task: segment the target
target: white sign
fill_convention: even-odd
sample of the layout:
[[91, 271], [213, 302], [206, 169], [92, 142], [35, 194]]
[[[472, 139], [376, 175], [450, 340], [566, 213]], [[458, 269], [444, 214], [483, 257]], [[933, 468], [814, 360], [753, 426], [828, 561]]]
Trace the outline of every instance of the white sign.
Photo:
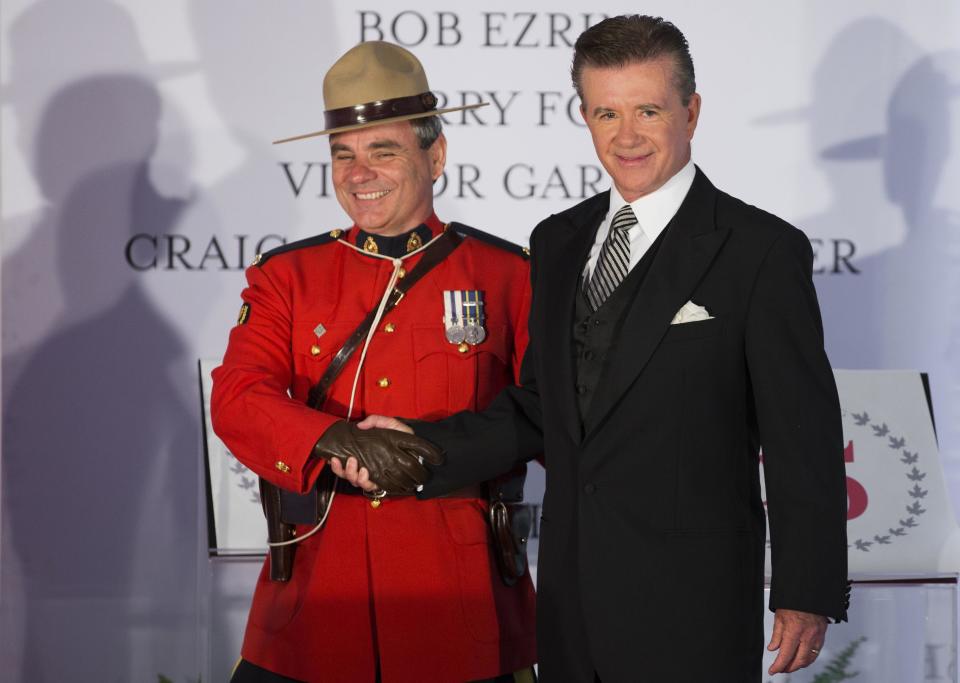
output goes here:
[[219, 362], [209, 359], [199, 360], [203, 406], [208, 485], [207, 492], [209, 503], [208, 510], [212, 511], [210, 551], [219, 554], [266, 554], [266, 527], [260, 502], [258, 476], [239, 461], [213, 431], [211, 419], [209, 400], [212, 387], [211, 371]]
[[[872, 371], [836, 370], [835, 374], [842, 410], [848, 502], [848, 561], [851, 576], [874, 575], [918, 576], [956, 570], [960, 565], [957, 552], [958, 530], [946, 491], [931, 414], [921, 375], [912, 371]], [[766, 567], [770, 571], [769, 546]]]

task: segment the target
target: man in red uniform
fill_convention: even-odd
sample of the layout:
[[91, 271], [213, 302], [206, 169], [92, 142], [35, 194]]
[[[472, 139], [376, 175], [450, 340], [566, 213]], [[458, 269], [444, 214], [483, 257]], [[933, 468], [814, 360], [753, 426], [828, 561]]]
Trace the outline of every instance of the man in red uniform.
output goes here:
[[[334, 188], [353, 225], [281, 247], [264, 255], [248, 270], [240, 321], [231, 334], [222, 365], [213, 372], [212, 416], [214, 428], [238, 459], [268, 482], [294, 493], [309, 492], [327, 461], [317, 456], [325, 436], [370, 413], [414, 415], [427, 420], [483, 408], [505, 386], [515, 382], [527, 342], [529, 271], [524, 251], [497, 238], [458, 224], [445, 225], [433, 212], [432, 186], [445, 167], [446, 143], [435, 103], [419, 61], [406, 50], [381, 41], [354, 46], [330, 69], [324, 81], [327, 130], [295, 138], [330, 134]], [[443, 682], [531, 680], [535, 655], [533, 586], [526, 575], [510, 587], [499, 577], [488, 528], [488, 500], [479, 486], [426, 502], [400, 494], [371, 499], [344, 483], [335, 494], [325, 526], [298, 544], [291, 579], [272, 581], [268, 558], [257, 583], [235, 681]], [[463, 240], [406, 293], [401, 301], [377, 321], [327, 393], [321, 411], [306, 407], [308, 393], [356, 328], [449, 228]], [[312, 527], [299, 526], [297, 536], [304, 537]]]

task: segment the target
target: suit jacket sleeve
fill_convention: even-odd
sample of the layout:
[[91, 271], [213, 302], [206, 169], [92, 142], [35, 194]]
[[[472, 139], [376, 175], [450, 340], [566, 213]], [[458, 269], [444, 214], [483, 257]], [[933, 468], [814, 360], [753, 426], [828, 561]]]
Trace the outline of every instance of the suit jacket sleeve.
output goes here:
[[848, 603], [846, 524], [846, 494], [840, 409], [834, 377], [823, 347], [822, 325], [812, 278], [812, 251], [806, 236], [791, 227], [769, 249], [753, 286], [746, 328], [746, 354], [764, 463], [772, 559], [770, 609], [789, 608], [845, 620]]
[[258, 475], [280, 487], [304, 494], [312, 487], [324, 462], [310, 457], [317, 440], [338, 417], [317, 411], [292, 398], [288, 392], [292, 382], [291, 336], [292, 314], [282, 269], [272, 262], [261, 267], [253, 266], [247, 270], [248, 286], [242, 294], [243, 302], [249, 306], [248, 319], [232, 329], [222, 365], [214, 370], [211, 400], [211, 414], [214, 430], [237, 458]]
[[[485, 410], [476, 413], [465, 411], [436, 422], [411, 422], [416, 434], [438, 445], [445, 453], [445, 464], [432, 469], [432, 476], [419, 495], [424, 498], [439, 496], [471, 484], [489, 480], [509, 471], [518, 464], [542, 453], [543, 445], [540, 399], [536, 384], [535, 329], [525, 324], [516, 327], [527, 331], [526, 351], [519, 342], [515, 348], [514, 366], [518, 384], [504, 388]], [[536, 280], [536, 230], [531, 238], [530, 278], [533, 284]], [[521, 313], [529, 318], [534, 302], [533, 286], [526, 293]]]

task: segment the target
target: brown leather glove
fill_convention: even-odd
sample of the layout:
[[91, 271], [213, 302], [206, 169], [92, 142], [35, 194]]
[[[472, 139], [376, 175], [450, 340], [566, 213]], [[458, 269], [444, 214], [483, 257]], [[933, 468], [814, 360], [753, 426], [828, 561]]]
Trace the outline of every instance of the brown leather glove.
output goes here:
[[325, 459], [338, 458], [345, 467], [348, 457], [355, 457], [359, 466], [367, 469], [370, 479], [389, 493], [415, 493], [418, 486], [426, 483], [430, 475], [422, 463], [437, 465], [443, 464], [443, 455], [435, 445], [417, 436], [396, 430], [376, 428], [361, 430], [353, 422], [339, 421], [330, 426], [314, 446], [314, 455]]

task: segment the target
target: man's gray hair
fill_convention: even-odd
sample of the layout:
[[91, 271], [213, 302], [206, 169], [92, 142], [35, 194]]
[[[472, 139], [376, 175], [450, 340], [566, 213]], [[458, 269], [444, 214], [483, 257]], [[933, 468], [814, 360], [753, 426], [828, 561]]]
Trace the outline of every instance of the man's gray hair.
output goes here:
[[442, 123], [439, 116], [432, 116], [415, 119], [411, 119], [410, 123], [418, 140], [420, 148], [425, 150], [430, 148], [434, 142], [438, 139], [442, 131]]

